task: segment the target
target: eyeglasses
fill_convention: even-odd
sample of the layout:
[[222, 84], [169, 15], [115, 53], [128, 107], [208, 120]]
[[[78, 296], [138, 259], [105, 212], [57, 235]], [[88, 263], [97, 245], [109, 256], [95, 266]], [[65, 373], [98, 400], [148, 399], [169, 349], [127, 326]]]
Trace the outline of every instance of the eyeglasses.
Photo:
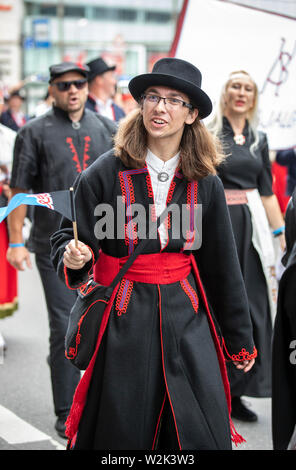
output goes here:
[[193, 105], [182, 100], [176, 98], [170, 97], [162, 97], [158, 95], [150, 94], [144, 94], [140, 97], [149, 103], [156, 105], [157, 104], [162, 100], [163, 100], [166, 107], [169, 108], [173, 109], [174, 108], [178, 108], [182, 106], [191, 109], [195, 108], [194, 107]]
[[51, 84], [54, 85], [58, 88], [59, 91], [64, 92], [69, 91], [69, 88], [70, 90], [72, 84], [79, 90], [83, 89], [87, 82], [87, 79], [79, 79], [81, 80], [64, 81], [53, 83]]

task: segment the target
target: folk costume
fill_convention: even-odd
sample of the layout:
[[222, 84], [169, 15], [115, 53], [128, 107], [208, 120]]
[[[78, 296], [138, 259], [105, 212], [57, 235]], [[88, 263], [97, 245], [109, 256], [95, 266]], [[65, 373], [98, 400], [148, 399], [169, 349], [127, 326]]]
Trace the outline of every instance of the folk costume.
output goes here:
[[[71, 224], [63, 219], [60, 230], [52, 236], [52, 260], [60, 276], [71, 289], [85, 285], [92, 270], [98, 283], [108, 286], [145, 234], [139, 228], [154, 222], [163, 208], [173, 202], [178, 209], [179, 219], [173, 211], [160, 226], [157, 237], [151, 239], [117, 285], [104, 312], [94, 354], [76, 390], [67, 425], [70, 449], [123, 449], [127, 450], [166, 449], [231, 449], [231, 437], [236, 444], [243, 439], [237, 434], [230, 420], [230, 392], [222, 349], [222, 344], [229, 360], [249, 360], [256, 356], [244, 286], [237, 256], [222, 184], [218, 177], [212, 175], [196, 181], [187, 181], [181, 171], [177, 154], [165, 162], [147, 149], [143, 166], [137, 169], [129, 168], [110, 150], [79, 176], [75, 183], [75, 196], [79, 239], [90, 247], [94, 257], [79, 270], [67, 269], [63, 262], [64, 248], [73, 237]], [[210, 99], [200, 88], [202, 74], [194, 65], [180, 59], [164, 58], [155, 64], [151, 73], [134, 77], [129, 84], [130, 93], [137, 101], [149, 86], [162, 85], [185, 92], [197, 108], [201, 119], [210, 114], [212, 107]], [[114, 232], [97, 238], [103, 221], [100, 212], [100, 203], [108, 203], [115, 218], [111, 226]], [[195, 207], [202, 203], [202, 243], [199, 249], [194, 243], [201, 235], [195, 224]], [[211, 310], [215, 312], [222, 334], [218, 336]], [[141, 217], [132, 217], [130, 210], [141, 206]], [[183, 222], [182, 211], [189, 217], [189, 227]], [[180, 193], [181, 197], [176, 202], [173, 196]], [[118, 201], [125, 203], [123, 210]]]
[[[101, 327], [101, 339], [96, 352], [76, 391], [68, 422], [67, 433], [74, 449], [147, 449], [158, 448], [164, 423], [176, 437], [176, 449], [231, 449], [231, 429], [235, 440], [240, 440], [229, 420], [230, 396], [221, 343], [228, 360], [250, 359], [256, 356], [247, 304], [246, 295], [235, 248], [223, 187], [218, 177], [209, 176], [199, 181], [188, 182], [177, 168], [171, 182], [166, 201], [167, 205], [179, 186], [184, 185], [184, 193], [177, 204], [193, 214], [194, 204], [202, 204], [202, 236], [204, 241], [200, 249], [191, 253], [190, 248], [192, 240], [185, 237], [173, 238], [170, 218], [167, 223], [167, 243], [161, 247], [160, 236], [150, 242], [143, 254], [138, 257], [113, 294], [109, 317]], [[85, 285], [95, 263], [95, 280], [104, 285], [109, 285], [121, 265], [133, 251], [139, 240], [137, 236], [119, 238], [115, 228], [114, 238], [98, 240], [93, 230], [100, 218], [94, 216], [94, 208], [104, 201], [113, 207], [115, 222], [120, 215], [117, 211], [117, 198], [125, 198], [127, 206], [135, 203], [144, 205], [147, 224], [153, 215], [149, 208], [155, 202], [148, 164], [140, 169], [128, 169], [110, 150], [79, 176], [75, 184], [75, 196], [79, 238], [90, 247], [93, 253], [93, 260], [77, 271], [63, 267], [63, 254], [65, 246], [73, 237], [71, 224], [63, 218], [61, 229], [52, 236], [52, 260], [61, 278], [73, 289]], [[224, 339], [218, 335], [210, 309], [213, 309]], [[163, 413], [169, 407], [171, 421], [162, 423]], [[126, 225], [133, 226], [129, 216], [125, 220]]]
[[260, 133], [259, 143], [253, 155], [250, 150], [254, 137], [247, 122], [243, 131], [242, 141], [237, 143], [234, 140], [234, 133], [228, 119], [224, 116], [222, 130], [220, 135], [227, 158], [218, 168], [218, 173], [224, 186], [240, 264], [246, 288], [253, 328], [254, 339], [258, 353], [258, 358], [252, 368], [247, 375], [229, 365], [228, 370], [232, 396], [239, 397], [243, 395], [255, 397], [271, 397], [271, 344], [273, 316], [276, 306], [276, 284], [274, 264], [275, 260], [270, 230], [260, 196], [269, 196], [273, 194], [272, 187], [272, 179], [268, 149], [268, 145], [265, 134]]
[[[50, 111], [26, 124], [18, 133], [15, 147], [11, 183], [11, 188], [19, 188], [37, 193], [56, 191], [70, 188], [78, 174], [94, 162], [99, 155], [112, 147], [112, 138], [115, 132], [115, 125], [107, 119], [85, 109], [80, 122], [72, 122], [66, 112], [55, 106]], [[62, 419], [68, 414], [75, 389], [80, 378], [80, 372], [68, 362], [64, 356], [64, 338], [67, 327], [69, 314], [76, 297], [75, 293], [67, 289], [63, 282], [58, 278], [50, 260], [50, 237], [59, 227], [61, 216], [56, 212], [44, 210], [40, 207], [36, 207], [34, 214], [28, 247], [30, 251], [34, 252], [36, 263], [44, 289], [48, 312], [50, 329], [50, 355], [49, 360], [53, 393], [55, 414]], [[69, 62], [51, 66], [51, 80], [60, 75], [72, 70], [79, 71], [83, 76], [86, 71], [75, 64]]]
[[295, 402], [296, 392], [296, 345], [295, 341], [296, 335], [296, 303], [295, 296], [296, 274], [296, 191], [295, 189], [290, 199], [285, 216], [287, 250], [282, 260], [285, 270], [279, 282], [278, 305], [274, 328], [272, 351], [272, 426], [273, 446], [275, 450], [286, 450], [292, 440], [292, 436], [294, 431], [294, 445], [293, 450], [295, 450], [296, 408]]

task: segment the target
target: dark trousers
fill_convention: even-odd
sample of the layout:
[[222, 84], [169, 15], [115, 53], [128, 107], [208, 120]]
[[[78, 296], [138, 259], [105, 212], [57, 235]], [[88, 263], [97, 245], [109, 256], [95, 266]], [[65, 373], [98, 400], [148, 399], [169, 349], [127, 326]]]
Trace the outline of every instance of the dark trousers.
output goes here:
[[58, 277], [54, 268], [51, 262], [49, 254], [36, 254], [36, 264], [42, 281], [47, 307], [50, 333], [49, 342], [50, 351], [49, 360], [55, 415], [60, 416], [67, 415], [71, 406], [74, 392], [80, 379], [80, 371], [71, 364], [65, 357], [65, 348], [64, 343], [70, 310], [76, 299], [76, 293], [67, 288], [64, 282]]

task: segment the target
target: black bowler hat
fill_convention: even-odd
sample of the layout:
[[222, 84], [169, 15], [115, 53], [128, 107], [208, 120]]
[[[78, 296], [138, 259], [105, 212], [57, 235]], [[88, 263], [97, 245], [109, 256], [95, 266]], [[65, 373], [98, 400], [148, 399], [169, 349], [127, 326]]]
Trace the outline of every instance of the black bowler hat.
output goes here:
[[198, 68], [186, 61], [175, 58], [163, 58], [155, 63], [151, 73], [139, 75], [133, 78], [129, 83], [129, 90], [136, 101], [140, 100], [142, 95], [149, 86], [164, 86], [176, 89], [188, 95], [192, 104], [198, 108], [200, 118], [202, 119], [208, 116], [212, 110], [212, 103], [209, 97], [201, 88], [202, 75]]
[[98, 75], [102, 75], [104, 73], [108, 71], [113, 71], [116, 69], [116, 65], [110, 66], [100, 57], [99, 57], [87, 63], [88, 66], [90, 70], [89, 79], [90, 81]]
[[50, 73], [50, 77], [49, 82], [50, 83], [56, 78], [68, 72], [78, 72], [85, 77], [88, 78], [89, 70], [88, 66], [87, 65], [83, 65], [79, 63], [69, 62], [62, 62], [62, 63], [54, 65], [52, 65], [49, 69]]

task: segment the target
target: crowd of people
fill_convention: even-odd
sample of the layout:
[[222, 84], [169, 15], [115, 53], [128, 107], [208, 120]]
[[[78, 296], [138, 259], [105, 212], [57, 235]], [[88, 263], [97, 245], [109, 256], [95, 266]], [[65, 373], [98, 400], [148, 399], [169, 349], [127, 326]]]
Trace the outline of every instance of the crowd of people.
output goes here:
[[[6, 101], [0, 96], [0, 133], [1, 207], [19, 193], [40, 193], [64, 190], [74, 185], [76, 211], [80, 226], [79, 241], [74, 241], [72, 222], [55, 212], [36, 207], [30, 212], [25, 205], [18, 206], [0, 225], [0, 319], [10, 315], [18, 308], [17, 289], [17, 271], [32, 267], [30, 252], [34, 254], [45, 296], [50, 330], [48, 362], [50, 369], [57, 434], [68, 439], [68, 449], [166, 449], [227, 450], [244, 439], [236, 432], [232, 419], [255, 423], [260, 418], [247, 406], [242, 396], [273, 398], [272, 417], [274, 448], [292, 448], [291, 440], [296, 422], [296, 410], [293, 400], [296, 390], [296, 374], [287, 356], [295, 328], [295, 304], [292, 287], [295, 276], [296, 205], [295, 200], [295, 151], [279, 151], [275, 160], [289, 168], [287, 195], [290, 201], [287, 210], [280, 205], [274, 192], [271, 162], [266, 134], [258, 130], [258, 88], [253, 78], [244, 70], [232, 71], [222, 89], [219, 105], [206, 126], [203, 120], [212, 114], [212, 102], [201, 86], [202, 74], [196, 66], [182, 59], [166, 58], [157, 61], [151, 72], [133, 77], [128, 86], [134, 104], [127, 113], [116, 101], [116, 66], [109, 66], [100, 56], [84, 65], [69, 61], [50, 66], [48, 93], [32, 119], [21, 110], [25, 98], [21, 90], [13, 91]], [[85, 287], [91, 274], [99, 284], [109, 285], [123, 263], [142, 241], [134, 223], [131, 236], [129, 211], [134, 203], [145, 207], [147, 224], [152, 211], [156, 219], [171, 201], [189, 212], [190, 230], [175, 237], [176, 222], [182, 229], [183, 219], [176, 221], [171, 214], [160, 224], [157, 237], [149, 242], [114, 290], [108, 326], [83, 381], [80, 371], [65, 358], [64, 343], [70, 312], [76, 298], [76, 289]], [[97, 239], [94, 230], [98, 218], [93, 211], [98, 204], [110, 204], [116, 214], [118, 197], [123, 198], [125, 210], [124, 237]], [[194, 223], [196, 206], [202, 204], [202, 241], [198, 249], [194, 243], [201, 234]], [[30, 237], [24, 241], [23, 230], [27, 216], [31, 221]], [[72, 417], [85, 395], [79, 420]], [[276, 265], [282, 257], [282, 277], [276, 277]], [[285, 373], [283, 386], [279, 388], [279, 377]], [[0, 332], [0, 347], [6, 343]], [[181, 196], [173, 201], [179, 187]]]

